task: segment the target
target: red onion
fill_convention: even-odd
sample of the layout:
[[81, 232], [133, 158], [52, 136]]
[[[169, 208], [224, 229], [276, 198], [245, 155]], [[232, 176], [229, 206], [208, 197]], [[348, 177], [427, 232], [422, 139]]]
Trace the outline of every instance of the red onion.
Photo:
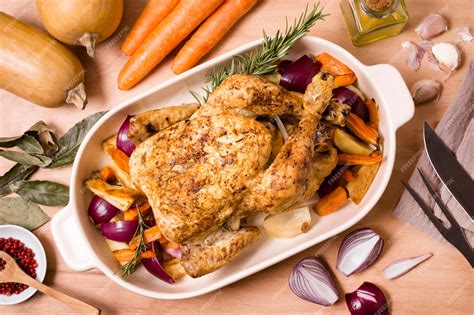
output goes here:
[[349, 293], [345, 295], [345, 299], [351, 315], [389, 315], [389, 305], [382, 291], [375, 285], [369, 282], [364, 282], [358, 289], [353, 292]]
[[276, 121], [277, 126], [282, 134], [283, 139], [285, 142], [288, 138], [288, 133], [283, 123], [279, 117], [277, 115], [275, 118], [274, 116], [275, 123]]
[[171, 256], [176, 258], [181, 259], [181, 248], [163, 248], [164, 252], [165, 252]]
[[133, 116], [128, 115], [127, 117], [121, 126], [118, 133], [116, 138], [116, 142], [117, 148], [124, 152], [127, 156], [131, 156], [136, 147], [133, 141], [128, 137], [128, 133], [130, 125], [130, 120]]
[[175, 282], [173, 278], [166, 273], [160, 262], [162, 258], [162, 254], [160, 250], [160, 246], [158, 242], [152, 242], [151, 244], [147, 244], [147, 248], [151, 249], [155, 253], [156, 257], [154, 258], [150, 258], [142, 259], [141, 261], [147, 271], [151, 274], [159, 279], [171, 284]]
[[285, 72], [289, 65], [290, 65], [294, 62], [290, 60], [282, 60], [278, 65], [278, 71], [281, 75], [284, 71]]
[[325, 306], [329, 306], [335, 303], [339, 298], [339, 294], [334, 281], [330, 273], [319, 259], [313, 256], [303, 258], [293, 269], [289, 278], [289, 285], [291, 290], [300, 298], [310, 302]]
[[89, 205], [88, 212], [89, 217], [90, 217], [95, 225], [100, 224], [108, 222], [120, 212], [120, 210], [114, 206], [98, 196], [94, 196], [91, 201]]
[[429, 253], [416, 257], [408, 258], [397, 260], [392, 263], [384, 269], [384, 277], [387, 279], [394, 279], [399, 277], [405, 274], [411, 270], [419, 264], [433, 256], [431, 253]]
[[333, 99], [335, 99], [342, 103], [346, 104], [351, 106], [351, 112], [352, 112], [361, 118], [365, 121], [369, 121], [369, 116], [367, 108], [364, 102], [360, 97], [360, 96], [355, 93], [346, 87], [342, 86], [333, 90]]
[[318, 61], [314, 61], [310, 56], [304, 55], [289, 65], [285, 64], [280, 69], [281, 77], [280, 81], [280, 85], [290, 91], [294, 91], [304, 93], [307, 87], [311, 82], [314, 76], [320, 71], [321, 65]]
[[344, 170], [344, 166], [336, 166], [336, 168], [332, 171], [330, 175], [326, 177], [320, 186], [318, 190], [318, 194], [321, 198], [322, 197], [328, 194], [333, 191], [338, 187], [340, 186], [340, 179]]
[[351, 274], [356, 273], [367, 268], [377, 259], [381, 252], [384, 244], [383, 239], [375, 232], [369, 228], [362, 228], [353, 231], [344, 238], [339, 249], [336, 265], [336, 268], [346, 276], [350, 276]]
[[123, 221], [111, 222], [105, 223], [101, 225], [101, 234], [108, 239], [120, 242], [127, 242], [131, 241], [138, 227], [138, 220], [132, 220], [130, 221]]

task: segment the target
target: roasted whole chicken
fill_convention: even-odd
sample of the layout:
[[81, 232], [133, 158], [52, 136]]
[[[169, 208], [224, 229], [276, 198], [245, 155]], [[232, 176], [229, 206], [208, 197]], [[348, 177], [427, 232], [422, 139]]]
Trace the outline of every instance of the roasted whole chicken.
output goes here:
[[[234, 259], [254, 242], [260, 234], [259, 228], [252, 226], [241, 226], [241, 219], [258, 212], [274, 214], [292, 209], [313, 196], [322, 182], [337, 165], [337, 153], [331, 141], [332, 127], [320, 121], [331, 99], [334, 77], [320, 73], [313, 78], [304, 95], [288, 91], [264, 78], [250, 75], [234, 75], [228, 78], [211, 94], [206, 103], [199, 107], [194, 104], [188, 104], [145, 112], [132, 118], [129, 135], [138, 145], [130, 160], [130, 175], [134, 185], [142, 191], [148, 199], [160, 230], [167, 239], [181, 245], [182, 253], [181, 263], [188, 274], [193, 277], [198, 277], [214, 271]], [[288, 138], [283, 141], [283, 135], [272, 122], [275, 117], [281, 118], [288, 130]]]

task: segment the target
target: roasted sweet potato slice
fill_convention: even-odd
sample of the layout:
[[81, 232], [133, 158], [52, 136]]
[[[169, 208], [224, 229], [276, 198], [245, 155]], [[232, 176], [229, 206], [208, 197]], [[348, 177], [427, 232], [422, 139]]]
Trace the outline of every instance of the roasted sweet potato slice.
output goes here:
[[371, 184], [377, 173], [380, 163], [375, 163], [373, 164], [360, 166], [357, 171], [355, 177], [357, 177], [346, 185], [347, 192], [348, 190], [349, 197], [354, 203], [359, 204], [369, 188]]

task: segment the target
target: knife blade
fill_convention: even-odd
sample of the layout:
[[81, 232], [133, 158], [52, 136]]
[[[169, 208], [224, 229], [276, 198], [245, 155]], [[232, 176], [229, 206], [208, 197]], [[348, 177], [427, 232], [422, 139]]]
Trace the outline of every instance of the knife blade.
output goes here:
[[424, 122], [424, 139], [425, 147], [428, 157], [433, 168], [443, 184], [461, 206], [474, 223], [474, 182], [471, 177], [457, 160], [453, 153], [429, 125], [427, 122]]

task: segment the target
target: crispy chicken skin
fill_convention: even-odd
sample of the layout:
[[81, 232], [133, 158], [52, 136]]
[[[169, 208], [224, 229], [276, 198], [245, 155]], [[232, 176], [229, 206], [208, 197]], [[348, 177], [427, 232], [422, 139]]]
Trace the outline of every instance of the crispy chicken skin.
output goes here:
[[[288, 210], [314, 195], [322, 181], [337, 164], [337, 151], [328, 144], [324, 153], [315, 150], [318, 136], [318, 130], [326, 134], [318, 125], [332, 95], [333, 77], [318, 74], [308, 87], [305, 95], [289, 92], [280, 86], [260, 77], [245, 75], [234, 75], [225, 80], [210, 96], [207, 103], [201, 106], [188, 120], [184, 120], [158, 132], [138, 145], [130, 159], [130, 173], [132, 181], [145, 193], [151, 205], [158, 225], [166, 238], [181, 245], [183, 250], [182, 264], [189, 275], [198, 277], [213, 271], [234, 259], [258, 237], [259, 232], [257, 227], [240, 227], [233, 224], [240, 218], [256, 212], [276, 213]], [[283, 145], [275, 128], [255, 118], [263, 116], [269, 118], [283, 115], [297, 116], [297, 124]], [[234, 223], [225, 224], [229, 219]]]

